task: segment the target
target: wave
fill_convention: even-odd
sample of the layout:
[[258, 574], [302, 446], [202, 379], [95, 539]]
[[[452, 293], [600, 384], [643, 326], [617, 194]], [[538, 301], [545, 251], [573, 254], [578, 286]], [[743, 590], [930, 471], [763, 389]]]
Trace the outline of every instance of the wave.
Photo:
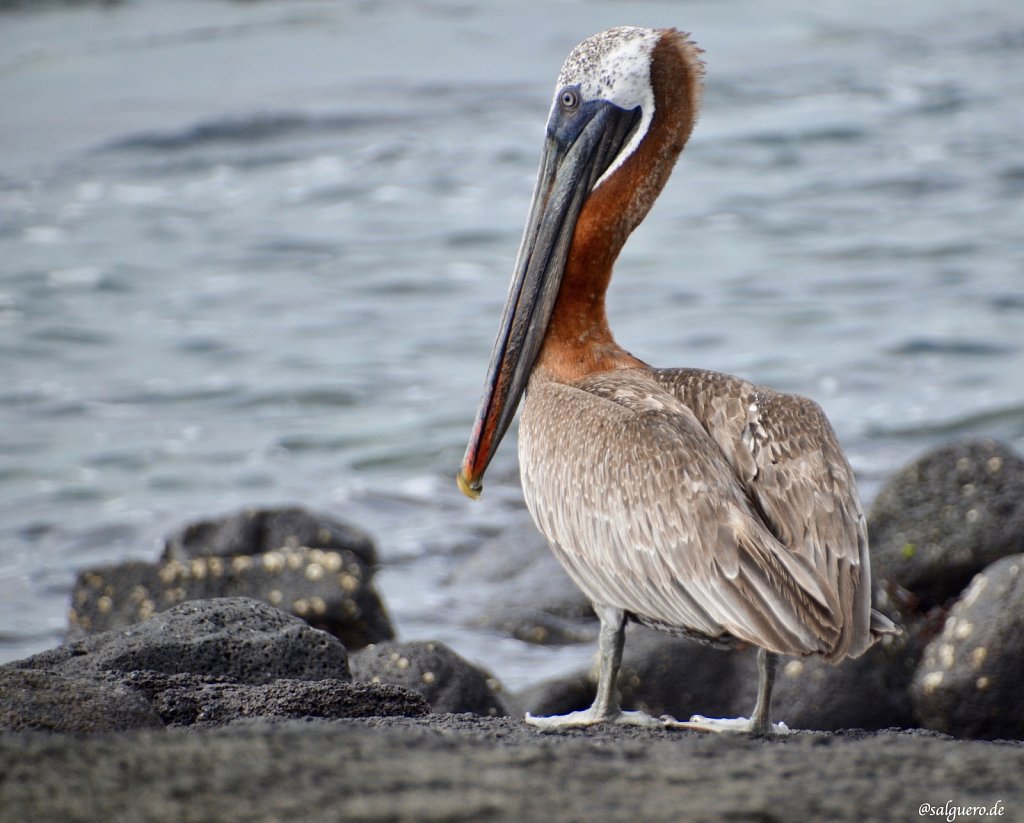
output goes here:
[[942, 339], [919, 337], [909, 339], [897, 345], [886, 349], [887, 354], [897, 356], [939, 355], [958, 356], [1003, 356], [1015, 354], [1019, 347], [981, 340], [971, 339]]
[[97, 153], [128, 151], [179, 151], [211, 144], [249, 144], [299, 135], [349, 131], [410, 120], [409, 115], [347, 113], [322, 115], [294, 112], [256, 112], [249, 114], [217, 118], [196, 123], [179, 130], [141, 132], [113, 140], [100, 146]]
[[923, 421], [904, 426], [898, 425], [874, 425], [868, 428], [867, 434], [875, 438], [900, 439], [911, 438], [977, 436], [995, 434], [1004, 439], [1015, 440], [1024, 437], [1024, 403], [1005, 407], [970, 413], [962, 416], [943, 420]]

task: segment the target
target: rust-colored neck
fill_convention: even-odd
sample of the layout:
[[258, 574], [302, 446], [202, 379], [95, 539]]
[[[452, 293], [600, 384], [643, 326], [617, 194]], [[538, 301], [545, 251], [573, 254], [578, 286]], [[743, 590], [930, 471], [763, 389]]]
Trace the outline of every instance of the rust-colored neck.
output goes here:
[[556, 303], [535, 368], [556, 381], [569, 383], [595, 372], [646, 365], [616, 344], [606, 320], [605, 297], [615, 260], [629, 235], [645, 217], [670, 176], [673, 167], [692, 130], [697, 114], [702, 69], [697, 50], [681, 33], [666, 29], [651, 53], [651, 76], [655, 109], [647, 134], [630, 157], [589, 196], [580, 213]]

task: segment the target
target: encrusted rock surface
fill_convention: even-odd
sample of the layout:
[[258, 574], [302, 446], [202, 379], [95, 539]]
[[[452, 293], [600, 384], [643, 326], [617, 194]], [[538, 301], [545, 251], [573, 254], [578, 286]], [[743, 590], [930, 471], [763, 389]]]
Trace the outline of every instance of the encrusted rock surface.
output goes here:
[[923, 726], [959, 736], [990, 739], [1007, 738], [1024, 739], [1024, 571], [1024, 553], [1002, 558], [977, 575], [951, 610], [940, 635], [928, 645], [914, 680], [912, 691], [916, 715]]
[[868, 516], [873, 575], [877, 581], [893, 581], [916, 596], [925, 610], [957, 596], [974, 575], [999, 558], [1024, 551], [1024, 460], [1007, 446], [992, 440], [962, 440], [931, 450], [892, 478], [880, 491]]
[[70, 618], [72, 638], [130, 625], [183, 602], [220, 597], [254, 597], [281, 608], [340, 638], [350, 650], [394, 637], [394, 628], [372, 580], [376, 562], [376, 551], [369, 537], [354, 527], [302, 509], [250, 509], [235, 515], [191, 524], [169, 538], [160, 562], [132, 561], [81, 571], [73, 591]]
[[353, 677], [358, 682], [379, 683], [399, 685], [423, 695], [436, 712], [462, 713], [467, 712], [491, 717], [504, 716], [509, 713], [498, 682], [487, 672], [467, 661], [444, 644], [437, 642], [389, 642], [374, 645], [353, 655], [350, 659]]
[[260, 554], [284, 547], [296, 548], [302, 545], [315, 550], [351, 551], [370, 567], [377, 566], [377, 553], [372, 539], [360, 529], [332, 518], [296, 507], [274, 509], [248, 509], [234, 515], [195, 522], [185, 526], [166, 540], [162, 560], [176, 560], [186, 562], [198, 557], [251, 555]]

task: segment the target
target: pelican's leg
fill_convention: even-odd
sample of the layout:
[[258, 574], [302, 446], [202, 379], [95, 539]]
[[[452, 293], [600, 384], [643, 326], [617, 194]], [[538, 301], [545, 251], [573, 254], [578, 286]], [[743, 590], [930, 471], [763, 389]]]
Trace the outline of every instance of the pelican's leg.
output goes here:
[[613, 723], [659, 727], [663, 725], [662, 721], [640, 711], [623, 711], [620, 707], [616, 684], [623, 651], [626, 616], [621, 609], [604, 606], [594, 606], [601, 623], [599, 639], [599, 675], [595, 700], [590, 708], [560, 716], [537, 717], [527, 713], [525, 721], [543, 730], [554, 730], [589, 726], [601, 723]]
[[750, 724], [752, 733], [759, 735], [768, 735], [772, 733], [771, 710], [772, 695], [778, 663], [778, 655], [759, 648], [757, 658], [758, 662], [759, 680], [758, 695]]
[[758, 664], [759, 680], [757, 701], [751, 718], [717, 719], [694, 714], [686, 723], [667, 716], [661, 718], [667, 727], [717, 732], [738, 732], [764, 736], [775, 734], [788, 734], [789, 730], [785, 723], [780, 722], [773, 724], [771, 720], [771, 708], [772, 694], [778, 663], [778, 655], [763, 649], [758, 649]]

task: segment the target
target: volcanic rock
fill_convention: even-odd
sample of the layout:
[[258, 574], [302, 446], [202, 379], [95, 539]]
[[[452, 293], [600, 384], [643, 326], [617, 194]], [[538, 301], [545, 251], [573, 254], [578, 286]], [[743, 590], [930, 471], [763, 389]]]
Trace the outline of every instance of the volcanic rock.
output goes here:
[[371, 539], [353, 527], [298, 509], [252, 510], [218, 520], [195, 523], [169, 538], [160, 563], [132, 561], [80, 572], [72, 596], [70, 638], [130, 625], [183, 602], [222, 597], [253, 597], [279, 607], [338, 637], [351, 650], [394, 637], [394, 629], [372, 580], [376, 555]]
[[923, 611], [958, 595], [974, 576], [1000, 557], [1024, 551], [1024, 460], [1003, 444], [990, 440], [968, 440], [946, 445], [929, 452], [891, 479], [879, 494], [868, 517], [874, 579], [893, 582], [917, 596]]
[[501, 687], [491, 675], [467, 661], [441, 642], [415, 642], [401, 643], [389, 642], [374, 645], [351, 656], [350, 663], [354, 679], [361, 682], [399, 685], [423, 695], [435, 712], [472, 713], [484, 716], [506, 716], [509, 712], [501, 693]]
[[977, 576], [952, 608], [941, 633], [927, 647], [913, 683], [912, 692], [915, 711], [923, 726], [957, 736], [988, 739], [1024, 739], [1024, 702], [1021, 698], [1021, 686], [1024, 681], [1024, 553], [998, 560]]

